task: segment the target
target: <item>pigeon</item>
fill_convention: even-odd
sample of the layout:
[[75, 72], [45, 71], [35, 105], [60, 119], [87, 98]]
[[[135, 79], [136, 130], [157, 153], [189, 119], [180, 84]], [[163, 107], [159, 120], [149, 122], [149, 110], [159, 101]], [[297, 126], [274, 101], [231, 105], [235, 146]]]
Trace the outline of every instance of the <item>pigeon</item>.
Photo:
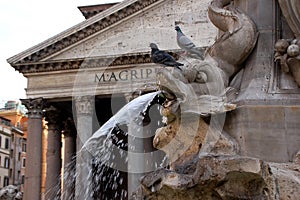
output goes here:
[[165, 66], [169, 66], [174, 67], [180, 70], [183, 70], [178, 66], [183, 66], [184, 64], [177, 62], [174, 57], [169, 54], [166, 52], [162, 50], [159, 50], [157, 45], [153, 43], [150, 44], [151, 50], [151, 59], [153, 63], [161, 64]]
[[192, 57], [199, 59], [204, 60], [204, 53], [197, 49], [195, 44], [185, 35], [184, 34], [181, 30], [179, 26], [175, 26], [175, 30], [177, 31], [177, 43], [180, 48], [186, 51], [184, 52]]

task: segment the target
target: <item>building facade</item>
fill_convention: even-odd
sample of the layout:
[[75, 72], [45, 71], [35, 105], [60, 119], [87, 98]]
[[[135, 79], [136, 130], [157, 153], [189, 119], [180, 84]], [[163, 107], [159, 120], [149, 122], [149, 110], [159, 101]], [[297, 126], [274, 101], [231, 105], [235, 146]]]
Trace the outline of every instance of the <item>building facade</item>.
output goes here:
[[11, 165], [10, 170], [11, 170], [10, 174], [11, 176], [10, 185], [13, 185], [20, 186], [20, 191], [23, 191], [23, 187], [25, 174], [26, 160], [26, 139], [22, 136], [24, 135], [22, 130], [18, 129], [17, 129], [13, 127], [12, 129], [11, 142]]
[[[179, 25], [190, 38], [200, 47], [210, 46], [215, 40], [218, 31], [209, 21], [207, 17], [207, 10], [210, 0], [201, 1], [197, 0], [126, 0], [111, 6], [104, 10], [102, 5], [91, 8], [80, 8], [89, 18], [81, 23], [43, 42], [8, 59], [9, 63], [27, 78], [27, 99], [21, 100], [28, 110], [27, 156], [24, 200], [41, 199], [41, 186], [43, 178], [43, 163], [46, 163], [45, 194], [45, 199], [54, 199], [56, 194], [66, 200], [70, 195], [79, 200], [84, 199], [97, 199], [100, 193], [106, 193], [108, 197], [115, 194], [115, 190], [103, 188], [94, 195], [92, 189], [95, 181], [84, 179], [88, 176], [76, 178], [72, 184], [66, 185], [66, 179], [62, 183], [60, 178], [62, 167], [72, 163], [76, 154], [87, 140], [111, 117], [136, 94], [156, 91], [156, 72], [162, 67], [151, 62], [149, 43], [156, 43], [162, 49], [166, 50], [180, 60], [182, 51], [177, 47], [175, 26]], [[293, 128], [297, 118], [291, 118], [287, 128], [284, 123], [278, 123], [282, 129], [288, 129], [285, 135], [271, 129], [267, 121], [256, 121], [267, 130], [263, 134], [254, 122], [240, 121], [249, 116], [248, 111], [254, 115], [259, 112], [261, 116], [268, 115], [269, 106], [279, 109], [287, 114], [294, 115], [288, 106], [283, 108], [277, 105], [282, 105], [281, 98], [283, 93], [288, 94], [295, 100], [299, 100], [299, 87], [289, 83], [279, 83], [283, 75], [273, 63], [274, 42], [283, 35], [281, 33], [288, 35], [289, 31], [284, 23], [280, 24], [280, 10], [276, 0], [247, 0], [243, 1], [235, 0], [231, 2], [239, 8], [251, 13], [250, 17], [254, 20], [260, 33], [257, 46], [247, 63], [240, 87], [241, 94], [238, 99], [239, 109], [231, 114], [226, 120], [232, 120], [232, 126], [225, 127], [229, 134], [240, 142], [242, 155], [253, 155], [267, 160], [284, 162], [290, 159], [300, 141], [295, 133], [299, 130]], [[129, 174], [123, 173], [124, 181], [118, 184], [119, 188], [124, 189], [129, 193], [135, 190], [137, 181]], [[76, 171], [86, 174], [94, 170], [93, 165], [83, 168], [81, 157], [77, 153], [76, 162]], [[279, 156], [276, 152], [267, 149], [266, 140], [270, 145], [281, 144], [283, 154]], [[44, 116], [48, 124], [47, 143], [43, 142]], [[64, 188], [58, 193], [48, 192], [55, 188]], [[46, 161], [43, 161], [43, 148], [47, 150]], [[264, 99], [272, 99], [272, 105], [266, 105]], [[81, 196], [80, 190], [86, 191], [90, 196]], [[62, 133], [64, 140], [64, 151], [61, 152]], [[262, 109], [257, 109], [257, 105], [253, 106], [253, 102], [260, 105]], [[255, 69], [259, 73], [252, 74], [251, 69]], [[300, 112], [298, 107], [294, 110], [296, 115]], [[289, 138], [295, 139], [289, 139], [292, 144], [284, 143]], [[249, 143], [244, 143], [244, 138], [248, 138]], [[250, 140], [259, 136], [260, 140]], [[102, 12], [94, 11], [98, 7]], [[64, 168], [65, 174], [70, 169]], [[277, 136], [269, 137], [272, 133]], [[265, 117], [260, 120], [269, 119]], [[284, 122], [289, 120], [284, 118]]]
[[20, 191], [23, 192], [24, 190], [25, 175], [26, 159], [26, 151], [27, 129], [27, 118], [25, 114], [27, 109], [22, 105], [20, 101], [9, 101], [5, 103], [5, 107], [0, 109], [0, 116], [8, 120], [7, 127], [10, 131], [10, 135], [5, 138], [5, 139], [4, 150], [7, 146], [7, 141], [9, 144], [9, 155], [10, 159], [9, 164], [9, 185], [13, 185], [18, 186]]
[[[88, 19], [73, 27], [42, 43], [28, 50], [9, 59], [8, 62], [27, 77], [28, 81], [27, 92], [27, 99], [21, 102], [28, 108], [28, 132], [27, 155], [24, 199], [31, 199], [39, 197], [42, 190], [37, 187], [42, 181], [42, 151], [46, 142], [42, 142], [43, 118], [48, 122], [46, 180], [46, 191], [61, 183], [57, 179], [61, 174], [61, 167], [66, 166], [88, 138], [124, 105], [131, 99], [133, 93], [144, 93], [156, 91], [155, 73], [160, 67], [151, 62], [149, 53], [150, 49], [149, 44], [153, 42], [157, 43], [161, 49], [169, 49], [174, 56], [180, 51], [176, 43], [176, 33], [174, 29], [175, 25], [181, 25], [188, 34], [194, 38], [198, 46], [207, 46], [213, 43], [216, 31], [212, 24], [207, 20], [206, 12], [209, 0], [188, 2], [181, 0], [172, 1], [152, 0], [123, 1], [117, 4], [86, 7], [79, 8]], [[129, 191], [134, 189], [136, 180], [127, 180], [120, 187]], [[62, 132], [64, 136], [64, 156], [60, 155]], [[74, 189], [70, 192], [78, 199], [83, 199]], [[46, 199], [53, 199], [50, 194], [46, 192]], [[112, 191], [106, 190], [107, 195], [114, 195]], [[79, 184], [80, 180], [76, 180], [74, 184]], [[85, 189], [85, 183], [79, 186]], [[62, 186], [66, 194], [67, 187]], [[64, 163], [61, 162], [61, 157], [64, 157]], [[124, 180], [128, 179], [125, 172]], [[77, 160], [77, 164], [81, 161]]]
[[2, 188], [10, 184], [10, 177], [11, 173], [10, 168], [11, 163], [10, 154], [11, 153], [10, 149], [11, 137], [12, 133], [11, 126], [11, 121], [3, 117], [0, 117], [1, 122], [0, 125], [0, 178], [0, 187]]

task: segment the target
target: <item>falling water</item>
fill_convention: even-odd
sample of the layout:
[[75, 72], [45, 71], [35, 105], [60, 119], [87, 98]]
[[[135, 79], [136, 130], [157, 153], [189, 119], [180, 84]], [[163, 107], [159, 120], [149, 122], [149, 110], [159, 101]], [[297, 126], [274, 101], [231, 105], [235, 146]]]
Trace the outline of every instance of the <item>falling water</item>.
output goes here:
[[[93, 184], [87, 187], [93, 192], [80, 191], [86, 198], [87, 194], [95, 199], [127, 199], [129, 195], [127, 189], [122, 187], [122, 185], [127, 184], [127, 175], [131, 173], [141, 173], [153, 171], [158, 167], [160, 167], [164, 156], [162, 152], [158, 151], [154, 152], [138, 152], [136, 153], [134, 145], [128, 143], [128, 138], [131, 137], [138, 142], [140, 138], [144, 139], [146, 137], [136, 134], [139, 133], [143, 133], [143, 131], [139, 131], [150, 121], [149, 111], [150, 107], [159, 102], [159, 96], [160, 92], [153, 92], [141, 96], [131, 101], [122, 108], [112, 117], [97, 131], [93, 135], [83, 146], [79, 153], [82, 152], [86, 152], [90, 155], [91, 160], [86, 160], [84, 163], [93, 167], [88, 176], [87, 179], [92, 180]], [[76, 158], [74, 161], [67, 166], [64, 175], [64, 181], [70, 190], [79, 190], [81, 189], [75, 186], [76, 177], [81, 175], [75, 172], [76, 164]], [[129, 159], [128, 155], [142, 157], [142, 161], [146, 163], [142, 171], [128, 160]], [[74, 199], [74, 195], [67, 194], [63, 192], [62, 196], [68, 196], [63, 199]], [[159, 122], [156, 126], [161, 126]], [[79, 183], [85, 185], [89, 183]], [[56, 193], [59, 197], [59, 192]], [[135, 152], [133, 155], [131, 151]], [[137, 160], [141, 160], [139, 157]]]
[[[96, 155], [98, 153], [97, 150], [97, 146], [99, 146], [99, 140], [103, 140], [103, 136], [110, 136], [113, 130], [118, 126], [126, 125], [128, 126], [133, 122], [138, 123], [142, 123], [143, 117], [154, 99], [160, 92], [153, 92], [141, 96], [131, 101], [122, 108], [103, 125], [99, 130], [95, 132], [91, 138], [83, 145], [82, 149], [87, 149], [92, 155]], [[138, 124], [141, 125], [143, 124]], [[96, 149], [95, 147], [96, 144]]]

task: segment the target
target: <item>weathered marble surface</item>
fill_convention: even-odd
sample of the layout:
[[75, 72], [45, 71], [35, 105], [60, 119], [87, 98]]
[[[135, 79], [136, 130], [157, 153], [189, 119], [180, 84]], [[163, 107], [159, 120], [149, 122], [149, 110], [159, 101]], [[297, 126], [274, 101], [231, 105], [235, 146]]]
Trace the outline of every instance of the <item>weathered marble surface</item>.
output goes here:
[[[230, 1], [224, 0], [220, 1], [216, 0], [211, 3], [208, 9], [208, 14], [212, 22], [223, 32], [219, 39], [211, 46], [208, 49], [204, 60], [191, 59], [188, 57], [181, 62], [185, 63], [182, 71], [175, 69], [172, 73], [167, 70], [162, 70], [157, 73], [157, 83], [161, 91], [165, 94], [166, 100], [162, 109], [162, 114], [166, 119], [167, 126], [158, 130], [154, 139], [154, 146], [165, 151], [172, 163], [180, 158], [182, 163], [189, 158], [197, 155], [202, 145], [207, 153], [211, 153], [220, 140], [224, 148], [222, 153], [229, 153], [225, 146], [229, 146], [230, 155], [235, 153], [236, 148], [233, 139], [225, 136], [222, 125], [222, 117], [215, 123], [207, 123], [199, 118], [203, 116], [208, 116], [221, 114], [235, 109], [236, 105], [229, 103], [227, 97], [227, 93], [233, 88], [229, 86], [229, 81], [242, 67], [240, 64], [249, 56], [256, 43], [257, 37], [257, 33], [255, 25], [248, 16], [234, 7], [230, 6]], [[211, 138], [211, 141], [203, 138]], [[223, 122], [225, 117], [223, 114]]]
[[19, 192], [18, 187], [13, 185], [9, 185], [5, 187], [0, 190], [0, 200], [22, 200], [23, 196], [22, 192]]
[[175, 200], [195, 200], [199, 199], [214, 200], [227, 200], [231, 199], [242, 200], [275, 200], [279, 199], [290, 200], [295, 200], [300, 198], [300, 167], [297, 163], [282, 164], [265, 162], [259, 159], [247, 157], [233, 156], [225, 156], [210, 155], [201, 157], [195, 161], [186, 168], [186, 173], [179, 173], [166, 169], [162, 169], [144, 176], [141, 182], [142, 186], [139, 189], [131, 198], [133, 200], [137, 199], [160, 200], [174, 199]]
[[[221, 37], [208, 50], [204, 61], [190, 61], [183, 72], [174, 71], [172, 74], [166, 71], [160, 71], [157, 76], [159, 88], [164, 91], [167, 99], [163, 106], [161, 113], [165, 118], [167, 126], [157, 130], [153, 143], [155, 147], [164, 151], [170, 160], [169, 168], [159, 170], [145, 175], [141, 181], [141, 187], [131, 196], [131, 200], [140, 199], [146, 199], [157, 200], [172, 199], [176, 200], [187, 199], [227, 200], [231, 199], [244, 200], [259, 200], [300, 199], [300, 176], [299, 153], [294, 156], [294, 162], [279, 163], [267, 162], [260, 158], [263, 152], [258, 152], [256, 158], [255, 153], [263, 148], [253, 143], [258, 140], [264, 141], [260, 137], [265, 130], [261, 129], [255, 134], [249, 134], [253, 129], [244, 130], [238, 121], [233, 121], [234, 114], [240, 114], [241, 110], [236, 108], [226, 97], [228, 93], [238, 91], [231, 88], [234, 84], [229, 85], [230, 81], [242, 67], [241, 63], [245, 61], [250, 54], [256, 42], [256, 30], [252, 21], [243, 13], [233, 7], [230, 0], [213, 0], [209, 10], [209, 15], [213, 22], [220, 30]], [[281, 126], [280, 119], [282, 123], [291, 125], [285, 121], [288, 112], [271, 117], [268, 113], [260, 113], [269, 108], [254, 105], [242, 114], [247, 116], [242, 123], [256, 123], [260, 126], [273, 127]], [[237, 127], [239, 138], [235, 135], [234, 139], [223, 130], [222, 113], [231, 111], [226, 121], [229, 132], [232, 127]], [[275, 106], [269, 109], [274, 111], [288, 109], [283, 106]], [[272, 143], [277, 134], [272, 132], [268, 138]], [[275, 151], [273, 146], [266, 151], [266, 156], [272, 155], [269, 151]], [[277, 159], [288, 159], [280, 154]], [[253, 157], [242, 155], [252, 153]], [[248, 144], [249, 152], [244, 152]], [[293, 113], [298, 107], [292, 107]], [[296, 113], [292, 121], [298, 118]], [[282, 154], [280, 142], [278, 148]], [[294, 138], [289, 134], [286, 138]], [[268, 121], [274, 118], [274, 123]], [[298, 146], [291, 143], [294, 148]], [[282, 141], [281, 136], [277, 141]], [[278, 131], [283, 133], [282, 128]], [[295, 133], [296, 140], [297, 142], [297, 133]], [[248, 137], [246, 142], [244, 136]], [[248, 40], [248, 45], [244, 42]], [[205, 97], [203, 102], [201, 97]], [[282, 148], [287, 148], [283, 144]]]

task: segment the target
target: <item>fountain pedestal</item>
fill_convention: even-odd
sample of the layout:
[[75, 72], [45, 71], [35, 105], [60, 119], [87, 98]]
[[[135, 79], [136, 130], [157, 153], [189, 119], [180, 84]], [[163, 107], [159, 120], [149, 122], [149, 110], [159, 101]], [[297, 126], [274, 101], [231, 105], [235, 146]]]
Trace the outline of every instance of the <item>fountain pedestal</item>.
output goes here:
[[131, 198], [131, 200], [145, 199], [158, 200], [172, 199], [177, 200], [198, 200], [202, 199], [211, 200], [234, 199], [298, 199], [300, 187], [298, 182], [287, 174], [299, 175], [299, 165], [293, 164], [288, 166], [281, 164], [268, 163], [256, 158], [233, 156], [203, 156], [193, 165], [194, 172], [189, 174], [181, 174], [165, 169], [159, 170], [144, 176], [141, 182], [143, 184], [139, 189]]
[[[164, 106], [162, 114], [167, 118], [167, 126], [158, 130], [153, 143], [156, 147], [165, 151], [171, 161], [169, 169], [160, 169], [146, 175], [141, 181], [141, 186], [130, 199], [151, 199], [155, 200], [172, 199], [176, 200], [185, 199], [218, 199], [300, 199], [300, 173], [298, 153], [300, 144], [299, 130], [300, 110], [300, 91], [294, 77], [289, 74], [285, 74], [274, 61], [274, 45], [279, 38], [284, 36], [293, 35], [286, 23], [279, 23], [281, 10], [277, 1], [273, 0], [213, 0], [208, 10], [208, 14], [213, 24], [220, 28], [220, 36], [213, 45], [209, 47], [204, 61], [190, 62], [185, 65], [186, 69], [179, 74], [175, 70], [172, 75], [163, 71], [156, 76], [161, 90], [166, 91], [167, 101]], [[184, 121], [186, 113], [193, 113], [202, 117], [193, 119], [199, 123], [192, 124], [193, 120]], [[196, 80], [201, 73], [205, 73], [206, 79]], [[291, 5], [297, 1], [288, 0]], [[201, 136], [202, 140], [197, 141], [197, 136]], [[183, 153], [177, 150], [183, 148]], [[189, 138], [192, 134], [194, 141]]]
[[291, 74], [285, 74], [274, 61], [274, 46], [277, 40], [281, 37], [290, 37], [293, 35], [284, 21], [280, 25], [279, 18], [281, 10], [276, 0], [267, 0], [263, 1], [255, 0], [235, 0], [234, 3], [237, 7], [247, 13], [256, 24], [259, 35], [256, 47], [248, 58], [244, 64], [244, 70], [241, 75], [241, 84], [239, 94], [234, 102], [238, 105], [238, 108], [232, 112], [227, 114], [226, 119], [225, 128], [226, 132], [236, 139], [240, 147], [240, 155], [256, 157], [267, 161], [278, 162], [287, 162], [291, 161], [299, 149], [300, 143], [299, 130], [300, 126], [299, 122], [300, 118], [300, 91]]

